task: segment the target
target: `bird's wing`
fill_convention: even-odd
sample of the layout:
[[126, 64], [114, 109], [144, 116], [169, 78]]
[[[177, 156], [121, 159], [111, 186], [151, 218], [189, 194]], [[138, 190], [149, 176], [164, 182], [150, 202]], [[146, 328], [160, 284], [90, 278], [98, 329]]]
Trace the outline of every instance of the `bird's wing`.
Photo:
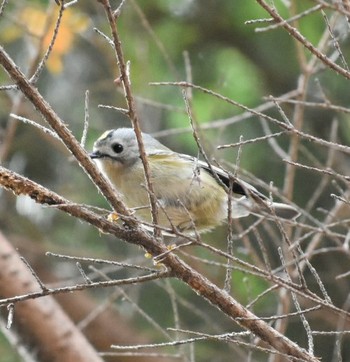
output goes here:
[[[194, 157], [187, 155], [173, 152], [161, 151], [149, 156], [151, 157], [181, 169], [182, 166], [190, 166], [194, 174], [198, 170], [202, 170], [210, 174], [220, 185], [220, 183], [232, 190], [232, 193], [240, 196], [244, 196], [247, 198], [239, 201], [243, 203], [247, 202], [246, 206], [248, 207], [251, 212], [259, 214], [262, 210], [266, 212], [270, 212], [272, 207], [276, 215], [285, 219], [293, 219], [299, 215], [299, 212], [293, 207], [286, 204], [271, 202], [267, 197], [258, 191], [255, 187], [218, 167], [210, 165]], [[252, 203], [248, 201], [253, 201]]]
[[220, 168], [212, 165], [209, 166], [206, 162], [200, 160], [195, 157], [189, 155], [176, 153], [176, 152], [164, 150], [157, 150], [157, 152], [147, 154], [152, 159], [158, 159], [159, 163], [161, 160], [175, 164], [179, 167], [181, 163], [185, 163], [191, 165], [194, 173], [196, 169], [202, 169], [209, 173], [219, 183], [221, 183], [228, 188], [231, 189], [234, 194], [244, 196], [248, 198], [252, 198], [256, 203], [260, 204], [264, 204], [268, 199], [267, 197], [258, 191], [255, 187]]
[[251, 197], [258, 201], [267, 200], [267, 197], [262, 194], [254, 187], [248, 183], [242, 180], [220, 168], [212, 165], [209, 166], [207, 163], [189, 155], [181, 154], [180, 157], [192, 162], [195, 168], [196, 167], [203, 169], [217, 179], [218, 182], [222, 182], [226, 187], [231, 189], [233, 193], [244, 196]]

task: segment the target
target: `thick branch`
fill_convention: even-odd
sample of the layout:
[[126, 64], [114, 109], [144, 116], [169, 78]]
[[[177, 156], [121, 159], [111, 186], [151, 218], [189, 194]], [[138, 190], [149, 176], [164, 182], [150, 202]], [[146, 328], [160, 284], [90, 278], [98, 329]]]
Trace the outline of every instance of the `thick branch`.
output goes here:
[[[83, 335], [67, 316], [53, 297], [47, 296], [47, 297], [34, 300], [28, 300], [20, 304], [16, 304], [14, 314], [14, 323], [18, 331], [18, 335], [35, 350], [36, 357], [42, 361], [56, 361], [58, 356], [61, 361], [74, 362], [101, 362], [102, 360]], [[37, 281], [19, 257], [17, 253], [14, 249], [6, 240], [4, 236], [0, 233], [0, 259], [1, 263], [0, 276], [0, 289], [2, 297], [25, 294], [39, 288], [38, 287]]]
[[193, 269], [172, 253], [167, 253], [168, 249], [163, 244], [155, 242], [153, 238], [142, 232], [138, 229], [125, 229], [121, 228], [115, 224], [79, 205], [73, 204], [54, 193], [37, 184], [32, 181], [0, 167], [0, 184], [4, 187], [13, 191], [16, 195], [24, 194], [29, 196], [38, 202], [51, 205], [55, 205], [60, 209], [74, 216], [87, 221], [101, 230], [112, 234], [134, 244], [141, 245], [149, 252], [153, 255], [157, 255], [166, 253], [162, 263], [167, 266], [173, 275], [187, 284], [196, 292], [231, 318], [241, 326], [249, 330], [257, 336], [280, 352], [308, 361], [316, 362], [318, 359], [310, 355], [296, 344], [285, 337], [245, 308], [234, 299], [225, 291], [219, 288], [202, 275]]
[[0, 165], [0, 184], [6, 189], [11, 190], [16, 196], [25, 195], [30, 197], [36, 202], [41, 204], [53, 206], [73, 216], [89, 223], [103, 232], [111, 234], [129, 242], [144, 247], [147, 251], [153, 255], [159, 255], [169, 250], [165, 246], [157, 243], [139, 228], [131, 229], [129, 227], [123, 228], [112, 222], [109, 222], [106, 218], [91, 211], [87, 208], [81, 205], [70, 202], [57, 194], [34, 182], [26, 178], [8, 170]]
[[136, 227], [137, 223], [131, 216], [130, 212], [120, 200], [116, 191], [106, 179], [101, 174], [98, 170], [86, 151], [81, 146], [61, 119], [57, 115], [35, 87], [30, 82], [20, 70], [3, 48], [0, 45], [0, 63], [22, 92], [54, 130], [68, 149], [74, 156], [80, 165], [98, 187], [106, 198], [121, 217], [128, 216], [126, 221], [131, 226]]

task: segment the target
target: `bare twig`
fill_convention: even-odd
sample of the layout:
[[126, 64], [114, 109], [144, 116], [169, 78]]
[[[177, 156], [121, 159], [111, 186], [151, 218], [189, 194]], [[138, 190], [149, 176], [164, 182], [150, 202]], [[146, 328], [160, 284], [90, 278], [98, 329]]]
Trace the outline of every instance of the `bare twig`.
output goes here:
[[[206, 299], [218, 307], [221, 311], [230, 316], [249, 318], [237, 323], [252, 331], [277, 350], [308, 361], [316, 361], [318, 360], [310, 356], [296, 344], [277, 332], [271, 327], [261, 320], [248, 320], [257, 316], [247, 310], [224, 291], [219, 288], [202, 275], [197, 272], [171, 253], [161, 261], [170, 268], [171, 274], [167, 271], [160, 273], [154, 273], [141, 279], [131, 278], [120, 281], [106, 282], [76, 285], [72, 287], [65, 287], [57, 289], [51, 289], [46, 293], [53, 294], [63, 292], [67, 292], [89, 288], [96, 288], [100, 286], [109, 286], [133, 282], [137, 283], [144, 280], [157, 278], [159, 275], [164, 276], [173, 275], [182, 280]], [[73, 216], [81, 218], [91, 223], [103, 231], [111, 233], [131, 242], [143, 245], [154, 256], [166, 251], [165, 246], [159, 243], [154, 242], [154, 240], [141, 233], [139, 229], [127, 230], [121, 228], [101, 217], [97, 216], [90, 211], [72, 204], [53, 193], [27, 179], [8, 171], [0, 166], [0, 184], [18, 194], [28, 194], [38, 202], [52, 204], [63, 204], [60, 208], [64, 211], [69, 213]], [[43, 291], [6, 299], [1, 302], [6, 304], [44, 296]]]
[[0, 47], [0, 63], [16, 83], [23, 93], [33, 104], [39, 112], [51, 126], [69, 150], [75, 157], [81, 166], [93, 180], [113, 207], [119, 212], [121, 217], [126, 216], [130, 225], [136, 226], [136, 223], [128, 210], [120, 200], [116, 191], [110, 184], [101, 174], [85, 150], [80, 145], [61, 119], [56, 114], [34, 86], [29, 81], [24, 75], [5, 51], [3, 47]]
[[85, 95], [84, 118], [84, 125], [82, 134], [81, 141], [80, 143], [82, 148], [85, 148], [85, 145], [88, 131], [89, 123], [89, 92], [90, 91], [86, 90]]
[[[113, 46], [114, 48], [121, 79], [128, 108], [128, 115], [134, 129], [140, 153], [141, 160], [143, 165], [147, 190], [150, 190], [149, 197], [151, 207], [152, 221], [154, 225], [158, 225], [158, 209], [154, 191], [150, 177], [150, 167], [147, 158], [147, 153], [142, 137], [142, 133], [138, 116], [136, 110], [134, 99], [131, 88], [131, 84], [129, 74], [125, 60], [114, 16], [109, 0], [100, 0], [104, 8], [112, 34]], [[161, 234], [158, 228], [154, 228], [154, 233], [158, 238]]]
[[337, 143], [328, 141], [323, 139], [301, 131], [297, 129], [290, 125], [284, 123], [259, 111], [250, 108], [235, 101], [231, 99], [206, 88], [196, 85], [185, 82], [154, 82], [150, 85], [161, 86], [166, 86], [191, 87], [197, 89], [207, 94], [209, 94], [246, 111], [253, 115], [263, 118], [277, 125], [288, 132], [293, 133], [300, 137], [305, 139], [316, 143], [326, 147], [330, 147], [343, 152], [350, 155], [350, 147]]
[[270, 6], [263, 0], [256, 0], [275, 20], [277, 23], [281, 23], [283, 28], [314, 55], [329, 68], [332, 69], [347, 79], [350, 79], [350, 72], [342, 67], [335, 63], [329, 58], [315, 47], [295, 28], [286, 22], [278, 13], [275, 8]]

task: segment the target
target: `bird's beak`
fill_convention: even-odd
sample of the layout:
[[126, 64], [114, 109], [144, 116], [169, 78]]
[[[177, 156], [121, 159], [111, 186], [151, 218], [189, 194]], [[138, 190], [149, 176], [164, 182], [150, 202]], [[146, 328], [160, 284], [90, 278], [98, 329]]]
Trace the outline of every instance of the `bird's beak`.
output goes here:
[[89, 154], [90, 158], [95, 159], [101, 158], [102, 156], [102, 155], [99, 151], [95, 151]]

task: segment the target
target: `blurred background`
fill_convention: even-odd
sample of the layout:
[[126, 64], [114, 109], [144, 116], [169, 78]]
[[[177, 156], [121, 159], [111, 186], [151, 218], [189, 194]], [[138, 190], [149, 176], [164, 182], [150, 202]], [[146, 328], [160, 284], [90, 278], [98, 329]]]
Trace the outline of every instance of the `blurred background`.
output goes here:
[[[180, 87], [149, 84], [153, 82], [190, 81], [250, 108], [263, 107], [262, 111], [282, 121], [284, 115], [304, 133], [349, 146], [349, 81], [315, 60], [281, 28], [257, 32], [272, 24], [268, 22], [245, 22], [269, 17], [255, 1], [237, 0], [177, 0], [130, 0], [125, 2], [117, 22], [125, 57], [130, 63], [130, 76], [142, 128], [176, 151], [198, 156], [198, 149], [193, 138]], [[241, 117], [245, 110], [196, 89], [188, 93], [195, 122], [207, 154], [229, 168], [235, 166], [240, 152], [238, 176], [253, 183], [267, 195], [269, 182], [311, 217], [302, 216], [301, 222], [311, 227], [292, 229], [291, 242], [299, 241], [304, 251], [316, 235], [319, 239], [311, 261], [336, 306], [348, 308], [349, 283], [347, 278], [335, 279], [337, 275], [348, 272], [349, 252], [341, 245], [347, 241], [349, 212], [348, 206], [340, 207], [330, 222], [333, 236], [308, 232], [314, 228], [322, 229], [322, 224], [337, 204], [332, 194], [345, 195], [349, 185], [344, 178], [298, 168], [291, 180], [293, 189], [288, 186], [286, 157], [294, 138], [289, 134], [245, 145], [218, 150], [217, 146], [266, 136], [282, 129], [253, 115]], [[78, 139], [82, 137], [86, 110], [85, 93], [89, 91], [88, 113], [89, 121], [86, 149], [90, 151], [96, 138], [106, 130], [131, 125], [126, 115], [104, 106], [125, 107], [114, 51], [100, 33], [110, 34], [103, 8], [97, 1], [80, 1], [65, 10], [54, 49], [37, 83], [37, 88]], [[168, 327], [174, 327], [178, 318], [183, 329], [215, 334], [235, 330], [232, 322], [178, 281], [169, 280], [127, 287], [122, 290], [104, 289], [59, 298], [74, 320], [80, 322], [97, 306], [109, 301], [102, 324], [109, 333], [93, 343], [99, 351], [108, 351], [111, 344], [155, 343], [170, 340]], [[92, 227], [52, 208], [37, 205], [26, 197], [17, 197], [0, 188], [0, 229], [39, 274], [44, 282], [64, 285], [76, 283], [82, 277], [73, 262], [46, 256], [45, 251], [69, 255], [109, 259], [152, 266], [152, 261], [145, 259], [143, 250], [99, 232]], [[106, 202], [61, 143], [34, 127], [9, 116], [11, 112], [46, 126], [44, 121], [21, 94], [12, 90], [0, 92], [0, 161], [2, 165], [39, 183], [72, 201], [107, 208]], [[59, 8], [54, 1], [9, 2], [0, 20], [0, 42], [25, 74], [32, 75], [50, 42]], [[287, 19], [308, 11], [294, 24], [306, 38], [330, 57], [346, 68], [334, 44], [337, 39], [345, 62], [349, 55], [349, 26], [345, 15], [331, 8], [308, 12], [318, 1], [276, 1], [279, 13]], [[266, 354], [221, 342], [207, 341], [176, 349], [183, 360], [210, 361], [245, 360], [264, 361], [268, 359]], [[299, 138], [297, 148], [297, 162], [343, 175], [349, 174], [349, 158], [347, 154]], [[225, 268], [214, 264], [226, 261], [202, 248], [191, 248], [182, 257], [220, 286], [225, 282]], [[235, 269], [232, 274], [232, 295], [244, 306], [270, 286], [266, 281]], [[350, 346], [343, 342], [338, 352], [335, 337], [315, 336], [315, 354], [325, 361], [336, 361], [340, 354], [344, 361], [350, 359]], [[234, 255], [253, 264], [264, 263], [256, 232], [242, 238], [234, 238]], [[277, 250], [283, 240], [272, 225], [258, 229], [273, 270], [281, 265]], [[313, 330], [336, 330], [339, 319], [331, 314], [316, 311], [307, 316]], [[276, 315], [281, 297], [275, 291], [260, 299], [252, 310], [260, 316]], [[285, 326], [287, 336], [306, 348], [306, 336], [299, 317], [293, 317]], [[227, 227], [223, 226], [202, 237], [205, 241], [225, 251], [227, 247]], [[0, 332], [0, 354], [3, 362], [21, 361], [14, 348]], [[257, 220], [252, 216], [233, 226], [236, 237]], [[281, 103], [284, 114], [268, 101], [270, 96], [285, 97], [297, 103]], [[116, 269], [108, 276], [125, 277], [135, 274], [133, 270]], [[310, 272], [305, 270], [310, 290], [319, 293], [319, 288]], [[1, 85], [12, 84], [2, 68], [0, 74]], [[91, 340], [97, 337], [87, 324], [84, 329]], [[125, 357], [104, 357], [109, 361], [132, 360]], [[174, 310], [172, 294], [176, 295], [177, 317]], [[309, 302], [302, 300], [302, 308], [307, 308]], [[299, 101], [310, 102], [301, 108]], [[120, 2], [112, 1], [115, 9]]]

